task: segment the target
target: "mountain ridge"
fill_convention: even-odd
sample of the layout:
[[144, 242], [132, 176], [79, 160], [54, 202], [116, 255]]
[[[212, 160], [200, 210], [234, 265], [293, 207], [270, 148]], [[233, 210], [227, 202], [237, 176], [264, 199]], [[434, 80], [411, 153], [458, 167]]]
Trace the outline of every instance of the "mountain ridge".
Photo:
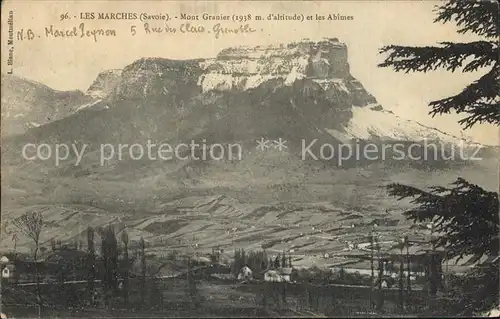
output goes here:
[[[375, 98], [365, 90], [362, 84], [349, 73], [347, 46], [336, 38], [329, 38], [318, 41], [305, 40], [284, 44], [277, 44], [266, 46], [246, 46], [232, 47], [221, 50], [215, 58], [203, 59], [177, 60], [161, 58], [141, 58], [121, 69], [113, 69], [100, 72], [85, 93], [85, 102], [71, 107], [63, 116], [52, 118], [58, 119], [70, 116], [83, 110], [105, 110], [120, 100], [148, 98], [153, 93], [160, 97], [167, 95], [179, 96], [179, 103], [185, 103], [184, 97], [201, 88], [201, 93], [247, 90], [277, 79], [279, 86], [289, 86], [297, 81], [306, 79], [307, 84], [313, 91], [315, 85], [320, 86], [324, 94], [342, 96], [343, 91], [351, 96], [353, 106], [369, 106], [374, 112], [365, 111], [356, 113], [369, 113], [376, 117], [383, 117], [374, 111], [379, 110], [383, 113], [391, 113], [378, 104]], [[412, 128], [406, 137], [403, 129], [387, 126], [398, 132], [385, 131], [375, 125], [369, 126], [365, 119], [355, 119], [345, 124], [339, 135], [344, 139], [362, 138], [364, 139], [373, 137], [368, 131], [377, 132], [383, 137], [387, 137], [391, 140], [400, 138], [405, 141], [430, 139], [452, 144], [464, 143], [474, 145], [479, 145], [466, 136], [456, 136], [430, 126], [414, 122], [399, 115], [395, 115], [393, 122], [399, 121]], [[359, 121], [367, 132], [348, 134]], [[428, 129], [429, 136], [418, 127]], [[29, 121], [39, 126], [45, 124], [34, 121]], [[390, 120], [388, 116], [383, 116], [385, 121]], [[370, 117], [364, 114], [360, 117]], [[334, 129], [329, 126], [324, 129]]]
[[63, 91], [53, 89], [44, 84], [25, 78], [1, 73], [2, 93], [1, 99], [2, 109], [2, 136], [16, 134], [21, 134], [30, 128], [37, 127], [68, 116], [72, 114], [72, 106], [90, 102], [91, 98], [79, 90]]

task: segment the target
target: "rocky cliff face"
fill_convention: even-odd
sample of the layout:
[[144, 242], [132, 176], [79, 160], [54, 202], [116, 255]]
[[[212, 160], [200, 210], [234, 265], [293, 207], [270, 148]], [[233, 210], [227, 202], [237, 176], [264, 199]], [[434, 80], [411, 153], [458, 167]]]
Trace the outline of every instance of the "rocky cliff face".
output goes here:
[[[298, 80], [308, 79], [320, 86], [328, 95], [333, 95], [333, 91], [342, 91], [356, 95], [355, 100], [361, 105], [365, 104], [360, 99], [366, 99], [371, 104], [375, 99], [365, 91], [361, 84], [350, 75], [347, 57], [347, 46], [336, 39], [330, 39], [318, 42], [306, 41], [287, 44], [252, 47], [239, 47], [224, 49], [213, 59], [206, 59], [183, 61], [179, 61], [157, 58], [145, 58], [137, 61], [128, 66], [120, 73], [116, 70], [101, 73], [89, 89], [88, 93], [96, 95], [100, 98], [109, 97], [145, 97], [149, 95], [164, 94], [180, 94], [182, 84], [190, 86], [197, 85], [203, 92], [216, 91], [242, 91], [256, 88], [269, 81], [276, 80], [281, 84], [289, 86]], [[196, 92], [182, 92], [187, 94]]]
[[347, 59], [347, 48], [345, 44], [340, 43], [335, 39], [317, 42], [307, 41], [295, 43], [267, 46], [230, 48], [221, 51], [215, 59], [206, 60], [200, 63], [205, 72], [200, 78], [198, 83], [204, 91], [217, 90], [243, 90], [257, 87], [261, 84], [272, 79], [279, 79], [289, 86], [297, 80], [308, 78], [318, 79], [325, 83], [332, 79], [338, 79], [353, 80], [349, 73], [349, 65]]
[[115, 69], [113, 70], [108, 70], [100, 73], [92, 84], [86, 92], [86, 94], [98, 99], [102, 99], [110, 95], [119, 83], [121, 79], [122, 71], [121, 69]]
[[196, 82], [198, 77], [202, 72], [196, 61], [181, 61], [159, 58], [143, 58], [129, 65], [123, 69], [121, 76], [110, 96], [111, 100], [142, 99], [157, 96], [169, 96], [176, 95], [184, 97], [188, 97], [196, 93]]
[[[461, 137], [456, 137], [398, 116], [384, 109], [359, 81], [351, 75], [348, 60], [348, 47], [334, 38], [320, 41], [305, 40], [293, 43], [252, 47], [236, 47], [224, 49], [214, 59], [205, 59], [180, 61], [158, 58], [143, 58], [126, 67], [121, 71], [115, 70], [101, 73], [89, 89], [88, 93], [113, 103], [123, 100], [165, 99], [176, 105], [185, 104], [193, 98], [208, 103], [227, 104], [227, 98], [220, 100], [220, 97], [248, 92], [243, 99], [254, 105], [262, 102], [263, 93], [267, 99], [272, 95], [274, 100], [306, 113], [309, 121], [320, 129], [326, 129], [332, 136], [341, 140], [376, 138], [407, 141], [428, 139], [444, 141], [455, 144], [472, 142]], [[259, 96], [257, 101], [247, 97], [255, 95]], [[235, 106], [225, 105], [228, 109]]]

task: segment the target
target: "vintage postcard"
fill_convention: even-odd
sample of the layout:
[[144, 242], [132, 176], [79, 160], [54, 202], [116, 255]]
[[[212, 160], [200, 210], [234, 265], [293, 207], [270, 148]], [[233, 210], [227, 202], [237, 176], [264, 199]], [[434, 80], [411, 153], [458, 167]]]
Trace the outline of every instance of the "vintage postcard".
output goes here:
[[499, 109], [498, 4], [494, 1], [128, 1], [12, 0], [1, 3], [1, 165], [0, 318], [331, 317], [447, 317], [499, 315]]

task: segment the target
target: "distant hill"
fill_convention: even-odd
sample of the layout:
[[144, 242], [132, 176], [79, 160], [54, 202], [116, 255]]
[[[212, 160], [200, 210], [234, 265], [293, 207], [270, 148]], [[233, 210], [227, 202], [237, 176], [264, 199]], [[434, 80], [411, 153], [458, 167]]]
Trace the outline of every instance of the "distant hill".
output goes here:
[[29, 80], [12, 75], [1, 74], [1, 88], [2, 94], [1, 98], [2, 108], [1, 114], [2, 118], [2, 136], [20, 134], [25, 132], [29, 129], [43, 125], [65, 117], [72, 114], [72, 107], [82, 104], [90, 102], [92, 98], [77, 90], [71, 91], [60, 91], [54, 90], [40, 83]]

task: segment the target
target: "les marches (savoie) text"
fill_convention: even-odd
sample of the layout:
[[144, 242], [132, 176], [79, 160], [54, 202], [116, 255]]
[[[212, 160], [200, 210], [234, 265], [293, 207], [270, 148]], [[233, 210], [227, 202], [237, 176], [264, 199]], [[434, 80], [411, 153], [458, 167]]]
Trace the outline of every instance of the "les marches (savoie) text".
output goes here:
[[[259, 21], [266, 20], [285, 21], [296, 20], [300, 21], [309, 20], [318, 20], [345, 21], [354, 20], [354, 16], [350, 15], [343, 15], [338, 13], [309, 15], [305, 16], [303, 14], [295, 13], [270, 13], [264, 16], [247, 14], [235, 14], [229, 15], [220, 13], [216, 14], [207, 13], [197, 14], [181, 13], [173, 18], [176, 19], [194, 21], [222, 21], [245, 22], [251, 20]], [[112, 13], [96, 12], [82, 12], [78, 15], [80, 19], [91, 20], [139, 20], [143, 21], [152, 20], [163, 20], [167, 21], [172, 19], [168, 13], [157, 13], [153, 14], [147, 13], [123, 12]], [[71, 16], [67, 15], [61, 15], [62, 20], [65, 16], [67, 20]]]

